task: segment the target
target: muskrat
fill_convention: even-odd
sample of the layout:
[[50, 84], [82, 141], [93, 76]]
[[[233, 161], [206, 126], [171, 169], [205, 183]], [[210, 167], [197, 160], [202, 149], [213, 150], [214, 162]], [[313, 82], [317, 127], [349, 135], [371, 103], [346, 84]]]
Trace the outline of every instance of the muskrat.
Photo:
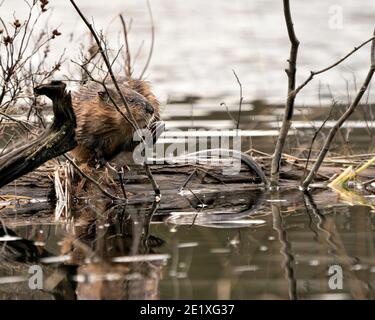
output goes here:
[[[76, 116], [77, 127], [76, 134], [77, 147], [71, 152], [78, 162], [88, 164], [89, 166], [102, 165], [114, 158], [119, 153], [125, 151], [133, 151], [136, 144], [133, 141], [134, 128], [131, 125], [115, 107], [112, 103], [111, 97], [116, 104], [128, 117], [127, 112], [120, 96], [113, 83], [106, 83], [107, 90], [99, 83], [93, 81], [89, 81], [81, 86], [77, 92], [72, 95], [73, 108]], [[139, 128], [151, 127], [149, 126], [159, 119], [159, 103], [152, 91], [148, 82], [141, 80], [132, 80], [119, 80], [120, 90], [128, 103], [130, 110], [136, 121]]]

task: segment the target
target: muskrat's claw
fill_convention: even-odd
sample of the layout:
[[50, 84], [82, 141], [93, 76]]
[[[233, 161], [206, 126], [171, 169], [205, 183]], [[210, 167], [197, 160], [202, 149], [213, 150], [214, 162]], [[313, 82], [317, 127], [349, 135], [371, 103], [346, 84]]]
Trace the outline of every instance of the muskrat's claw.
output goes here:
[[103, 173], [103, 179], [105, 183], [109, 186], [115, 187], [116, 189], [117, 185], [117, 184], [111, 175], [107, 166], [106, 166]]
[[115, 166], [117, 165], [112, 165], [108, 162], [106, 162], [105, 165], [105, 167], [114, 172], [115, 173], [119, 173], [119, 169]]
[[97, 169], [102, 168], [106, 166], [107, 162], [105, 159], [105, 158], [102, 157], [98, 159], [95, 159], [96, 164], [95, 167]]
[[152, 137], [152, 144], [149, 145], [149, 147], [152, 147], [152, 145], [155, 145], [157, 141], [160, 136], [165, 130], [165, 123], [162, 121], [156, 121], [152, 123], [149, 129], [150, 129]]

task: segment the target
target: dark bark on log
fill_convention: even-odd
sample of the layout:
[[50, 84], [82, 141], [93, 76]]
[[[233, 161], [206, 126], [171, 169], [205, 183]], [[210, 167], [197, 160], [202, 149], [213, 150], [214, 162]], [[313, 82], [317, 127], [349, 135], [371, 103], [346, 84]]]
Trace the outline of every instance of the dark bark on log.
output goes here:
[[76, 145], [75, 138], [76, 118], [72, 106], [71, 95], [65, 91], [66, 85], [59, 81], [54, 81], [47, 85], [42, 85], [34, 89], [37, 95], [45, 95], [52, 100], [53, 104], [54, 120], [52, 124], [46, 131], [46, 132], [30, 143], [23, 146], [18, 147], [0, 158], [0, 187], [1, 187], [22, 176], [38, 167], [47, 161], [73, 149]]
[[[221, 174], [222, 168], [216, 167], [199, 165], [197, 171], [189, 181], [187, 186], [194, 189], [220, 189], [224, 192], [231, 190], [240, 186], [247, 189], [259, 189], [262, 185], [258, 176], [249, 170], [247, 166], [243, 165], [239, 174], [232, 176], [225, 176]], [[0, 189], [0, 195], [11, 194], [54, 200], [54, 172], [58, 164], [57, 161], [53, 160], [46, 163], [32, 172], [28, 173]], [[186, 164], [174, 164], [156, 165], [150, 165], [157, 181], [160, 185], [163, 197], [169, 192], [176, 194], [189, 176], [198, 166]], [[152, 187], [150, 186], [148, 178], [141, 166], [130, 165], [130, 171], [125, 174], [124, 178], [126, 191], [132, 193], [130, 200], [152, 192]], [[282, 162], [280, 177], [280, 185], [282, 189], [297, 188], [303, 175], [303, 163], [301, 162], [298, 167], [290, 163]], [[324, 165], [319, 172], [323, 175], [329, 177], [341, 172], [342, 165]], [[271, 160], [266, 158], [256, 158], [257, 163], [261, 166], [265, 173], [269, 174], [271, 164]], [[375, 178], [375, 168], [369, 168], [360, 174], [361, 177], [367, 180]], [[116, 176], [113, 176], [117, 186], [110, 186], [110, 191], [121, 196], [122, 192]], [[99, 170], [95, 170], [90, 174], [97, 178], [102, 176], [103, 172]], [[101, 196], [99, 191], [92, 186], [92, 192], [96, 197]], [[325, 179], [317, 177], [315, 181], [323, 181]], [[75, 182], [72, 187], [76, 187]]]
[[[256, 175], [250, 171], [248, 167], [243, 165], [239, 174], [233, 177], [221, 175], [221, 167], [200, 166], [204, 171], [199, 169], [191, 176], [198, 166], [182, 164], [176, 165], [151, 165], [156, 180], [161, 188], [162, 195], [157, 214], [163, 216], [168, 215], [172, 212], [188, 212], [195, 213], [200, 211], [201, 205], [200, 201], [204, 203], [204, 213], [224, 212], [226, 217], [248, 215], [250, 211], [264, 212], [258, 205], [263, 202], [264, 186]], [[55, 222], [55, 202], [54, 171], [58, 162], [54, 160], [48, 162], [32, 172], [25, 175], [4, 187], [0, 189], [0, 202], [3, 206], [1, 211], [3, 220], [7, 225], [18, 226], [28, 224], [47, 224]], [[130, 193], [128, 197], [129, 201], [126, 207], [126, 214], [147, 215], [154, 200], [154, 193], [142, 166], [130, 166], [130, 171], [126, 173], [124, 177], [126, 191]], [[70, 208], [78, 224], [83, 218], [83, 223], [93, 220], [98, 213], [102, 214], [103, 207], [117, 205], [103, 195], [91, 184], [87, 182], [80, 192], [76, 194], [77, 185], [81, 180], [77, 173], [71, 183], [72, 187], [70, 191], [78, 197]], [[298, 189], [299, 182], [303, 174], [303, 170], [282, 161], [280, 180], [281, 190], [283, 197], [296, 206], [303, 206], [301, 199], [302, 194]], [[322, 189], [318, 189], [313, 191], [318, 203], [329, 203], [333, 204], [339, 202], [339, 198], [336, 193]], [[119, 182], [115, 181], [114, 185], [104, 185], [111, 193], [121, 196], [122, 192]], [[321, 168], [321, 172], [328, 176], [338, 172], [340, 167], [327, 165]], [[271, 164], [269, 158], [256, 158], [259, 164], [268, 174]], [[361, 174], [366, 180], [375, 176], [375, 168], [369, 168]], [[12, 199], [12, 195], [27, 196], [31, 199], [20, 199], [6, 200], [5, 194]], [[103, 171], [95, 170], [90, 175], [103, 175]], [[87, 206], [87, 210], [82, 210], [81, 206]], [[222, 181], [215, 179], [219, 177]]]

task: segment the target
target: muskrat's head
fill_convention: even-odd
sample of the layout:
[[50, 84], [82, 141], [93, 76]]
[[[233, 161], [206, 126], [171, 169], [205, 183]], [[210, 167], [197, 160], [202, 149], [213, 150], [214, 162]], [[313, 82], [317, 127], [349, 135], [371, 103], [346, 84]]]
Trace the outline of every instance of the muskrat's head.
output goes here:
[[[121, 86], [121, 91], [124, 98], [137, 124], [140, 129], [147, 127], [152, 123], [155, 118], [156, 111], [153, 106], [144, 96], [132, 89], [126, 86]], [[117, 90], [111, 88], [107, 88], [106, 92], [100, 92], [98, 93], [101, 99], [106, 103], [113, 104], [113, 100], [126, 116], [129, 116], [126, 108], [124, 105], [122, 97], [118, 94]]]

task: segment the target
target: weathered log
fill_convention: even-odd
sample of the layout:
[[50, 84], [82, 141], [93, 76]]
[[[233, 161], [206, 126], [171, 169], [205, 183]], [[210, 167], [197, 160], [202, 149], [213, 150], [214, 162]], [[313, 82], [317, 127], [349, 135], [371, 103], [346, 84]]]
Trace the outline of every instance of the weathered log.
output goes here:
[[[222, 167], [198, 164], [152, 164], [150, 167], [157, 181], [160, 185], [163, 196], [168, 192], [177, 193], [192, 173], [196, 171], [189, 180], [188, 187], [195, 189], [211, 189], [222, 190], [225, 192], [229, 189], [237, 188], [241, 186], [250, 189], [256, 189], [260, 187], [261, 180], [247, 166], [243, 164], [239, 173], [232, 176], [222, 174]], [[53, 160], [46, 163], [37, 169], [23, 176], [0, 189], [0, 195], [9, 194], [14, 194], [32, 197], [33, 198], [46, 198], [54, 201], [54, 172], [58, 166], [58, 161]], [[146, 195], [151, 197], [152, 189], [142, 166], [136, 165], [129, 165], [130, 170], [124, 175], [125, 186], [126, 190], [132, 194], [131, 198], [145, 197]], [[282, 165], [280, 175], [280, 185], [281, 189], [297, 188], [303, 176], [304, 172], [302, 163], [292, 164], [282, 160]], [[334, 165], [327, 165], [322, 167], [320, 171], [321, 176], [316, 177], [317, 181], [323, 181], [341, 171], [342, 166]], [[121, 196], [122, 194], [121, 188], [116, 175], [111, 175], [115, 183], [108, 187], [103, 181], [102, 185], [114, 194]], [[266, 158], [254, 158], [268, 176], [270, 169], [270, 159]], [[359, 178], [367, 180], [375, 177], [375, 168], [369, 168], [360, 174]], [[89, 174], [100, 181], [102, 181], [103, 169], [96, 169]], [[97, 194], [94, 197], [101, 196], [99, 191], [92, 187], [92, 192]], [[73, 182], [73, 188], [77, 188], [77, 184]], [[84, 192], [78, 196], [84, 197], [86, 192]]]
[[[155, 164], [150, 167], [160, 187], [162, 195], [157, 215], [165, 216], [171, 213], [186, 212], [197, 213], [204, 203], [204, 213], [211, 213], [223, 212], [228, 219], [233, 214], [237, 217], [255, 210], [259, 213], [258, 203], [262, 201], [262, 196], [265, 190], [259, 178], [246, 165], [242, 165], [240, 172], [234, 176], [226, 176], [221, 173], [222, 168], [208, 165], [176, 164]], [[0, 202], [4, 207], [2, 211], [2, 219], [11, 226], [29, 224], [52, 223], [55, 219], [55, 172], [59, 162], [53, 159], [32, 172], [25, 175], [4, 187], [0, 189]], [[95, 186], [86, 181], [84, 187], [77, 193], [78, 186], [81, 181], [79, 174], [74, 174], [69, 190], [76, 200], [68, 203], [68, 211], [79, 213], [75, 217], [76, 221], [83, 219], [89, 221], [95, 218], [98, 213], [113, 205], [112, 200], [107, 198], [98, 191]], [[154, 200], [154, 194], [142, 167], [133, 165], [124, 176], [125, 188], [128, 193], [127, 213], [148, 214], [149, 208]], [[303, 171], [283, 161], [281, 176], [281, 192], [286, 191], [283, 197], [292, 203], [301, 204], [301, 194], [298, 190], [299, 181], [303, 175]], [[104, 174], [103, 169], [94, 170], [89, 174], [101, 182], [103, 187], [110, 192], [118, 196], [122, 196], [122, 190], [115, 174], [112, 177], [115, 183], [107, 184], [103, 179]], [[336, 193], [323, 189], [314, 191], [314, 197], [321, 197], [332, 204], [340, 201]], [[270, 160], [266, 158], [255, 158], [267, 175], [270, 167]], [[332, 176], [340, 168], [335, 166], [321, 168], [325, 175]], [[375, 168], [370, 168], [361, 173], [367, 179], [375, 176]], [[31, 199], [12, 199], [13, 195], [27, 196]], [[88, 202], [87, 210], [77, 209]], [[63, 192], [65, 190], [64, 179], [62, 179]], [[7, 194], [10, 200], [5, 201]], [[64, 201], [65, 195], [59, 199]]]
[[47, 85], [42, 85], [34, 89], [37, 95], [44, 95], [51, 99], [53, 104], [54, 119], [52, 125], [40, 136], [30, 143], [17, 147], [0, 158], [0, 187], [1, 187], [22, 176], [38, 167], [47, 161], [56, 157], [72, 149], [76, 146], [75, 137], [76, 120], [72, 105], [70, 93], [65, 91], [66, 85], [59, 81], [54, 81]]

